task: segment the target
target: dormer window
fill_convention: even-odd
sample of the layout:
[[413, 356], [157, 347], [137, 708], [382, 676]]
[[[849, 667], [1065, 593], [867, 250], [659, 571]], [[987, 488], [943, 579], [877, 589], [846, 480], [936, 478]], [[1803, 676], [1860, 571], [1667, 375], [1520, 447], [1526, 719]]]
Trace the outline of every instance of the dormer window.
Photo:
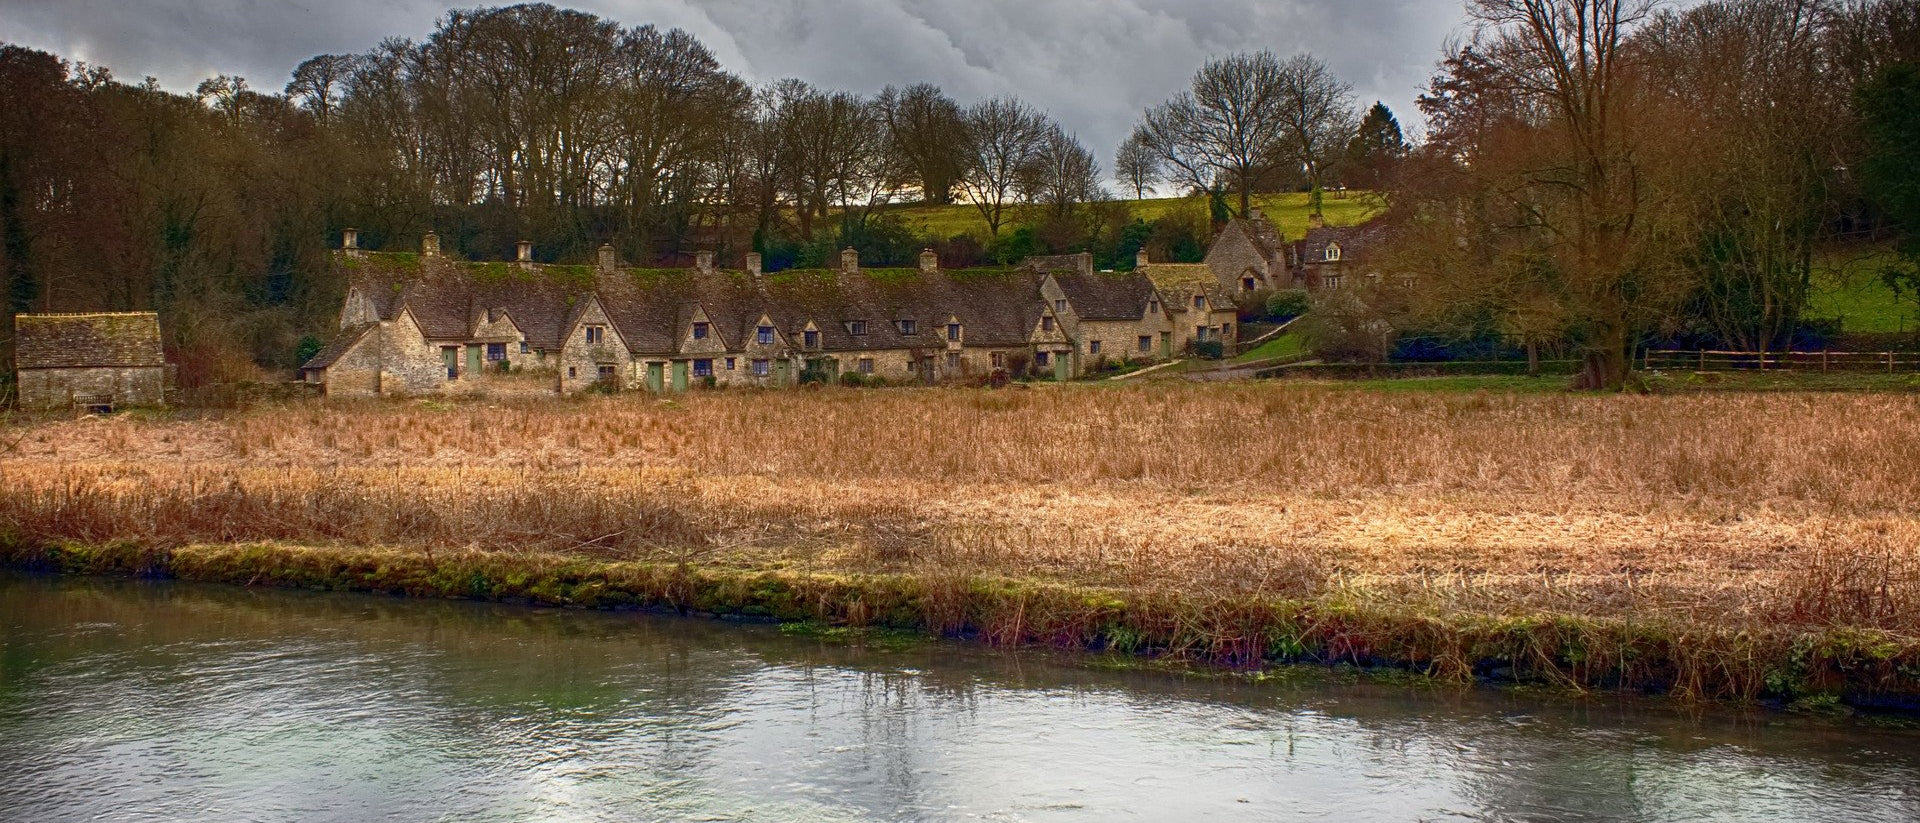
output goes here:
[[958, 323], [949, 323], [947, 326], [947, 340], [957, 342], [962, 339], [962, 326]]
[[1339, 261], [1341, 258], [1341, 247], [1336, 243], [1329, 243], [1325, 249], [1324, 260], [1331, 262]]
[[586, 343], [590, 345], [598, 344], [603, 342], [605, 334], [605, 327], [601, 325], [587, 325], [585, 328], [585, 335]]
[[1256, 290], [1256, 280], [1253, 276], [1242, 277], [1241, 286], [1243, 292], [1250, 292]]
[[1161, 311], [1160, 303], [1157, 298], [1150, 298], [1147, 307], [1149, 312], [1153, 313], [1157, 313]]
[[1193, 309], [1204, 309], [1206, 304], [1204, 295], [1195, 295], [1193, 298]]
[[774, 330], [772, 326], [762, 325], [756, 329], [756, 342], [761, 345], [772, 345], [774, 342]]
[[1063, 314], [1067, 312], [1068, 308], [1068, 300], [1064, 299], [1057, 299], [1053, 301], [1054, 307], [1055, 314]]
[[710, 324], [706, 322], [694, 322], [692, 325], [692, 339], [699, 340], [707, 338], [710, 328]]
[[867, 334], [866, 322], [862, 320], [852, 320], [850, 321], [845, 321], [844, 325], [848, 334], [858, 336]]
[[914, 320], [908, 319], [894, 321], [899, 334], [905, 336], [917, 334], [916, 324]]
[[803, 332], [803, 347], [810, 349], [818, 348], [820, 344], [819, 331], [809, 329]]
[[1049, 316], [1044, 316], [1041, 320], [1041, 325], [1042, 331], [1052, 332], [1055, 327], [1055, 321], [1053, 317]]

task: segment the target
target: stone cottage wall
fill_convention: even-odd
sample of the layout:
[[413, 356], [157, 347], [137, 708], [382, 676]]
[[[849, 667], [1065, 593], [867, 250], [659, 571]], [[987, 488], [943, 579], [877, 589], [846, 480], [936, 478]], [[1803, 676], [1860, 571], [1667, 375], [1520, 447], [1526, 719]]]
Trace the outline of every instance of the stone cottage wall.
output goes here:
[[67, 407], [77, 400], [87, 401], [102, 399], [124, 405], [159, 405], [164, 402], [165, 368], [157, 366], [145, 367], [92, 367], [21, 369], [18, 374], [19, 403], [25, 408], [44, 409]]

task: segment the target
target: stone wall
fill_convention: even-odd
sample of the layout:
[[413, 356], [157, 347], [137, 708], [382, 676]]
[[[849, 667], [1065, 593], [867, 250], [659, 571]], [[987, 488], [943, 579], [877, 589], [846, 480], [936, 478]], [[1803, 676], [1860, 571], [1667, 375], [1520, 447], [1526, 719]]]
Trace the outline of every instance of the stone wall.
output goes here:
[[440, 343], [426, 340], [410, 312], [403, 312], [397, 320], [380, 323], [380, 393], [385, 394], [428, 394], [442, 391], [447, 381]]
[[[579, 320], [570, 330], [557, 359], [558, 383], [560, 393], [571, 394], [592, 388], [598, 380], [601, 366], [610, 366], [619, 388], [638, 388], [641, 378], [627, 346], [596, 299], [589, 298], [589, 302]], [[590, 344], [587, 340], [588, 326], [602, 326], [606, 332], [601, 340]]]
[[77, 400], [86, 401], [104, 400], [122, 405], [159, 405], [164, 402], [165, 368], [160, 366], [142, 367], [94, 367], [22, 369], [18, 372], [19, 405], [26, 408], [45, 409], [68, 407]]
[[[1075, 343], [1078, 361], [1077, 372], [1084, 375], [1103, 355], [1108, 362], [1129, 361], [1156, 361], [1164, 359], [1161, 342], [1161, 335], [1173, 329], [1164, 314], [1156, 312], [1143, 312], [1143, 316], [1136, 320], [1084, 320], [1079, 323], [1079, 331]], [[1150, 338], [1149, 350], [1142, 352], [1138, 345], [1138, 338], [1143, 336]], [[1094, 351], [1094, 341], [1100, 341], [1099, 351]]]

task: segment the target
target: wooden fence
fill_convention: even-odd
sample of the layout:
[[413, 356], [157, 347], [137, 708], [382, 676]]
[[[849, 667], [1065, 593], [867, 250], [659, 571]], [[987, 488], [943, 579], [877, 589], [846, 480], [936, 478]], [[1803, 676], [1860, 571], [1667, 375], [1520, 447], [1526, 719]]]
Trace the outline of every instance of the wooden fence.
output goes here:
[[1920, 370], [1920, 352], [1885, 351], [1881, 352], [1800, 351], [1768, 352], [1701, 350], [1667, 350], [1651, 349], [1644, 352], [1643, 367], [1649, 370], [1657, 369], [1703, 371], [1770, 370], [1819, 371], [1882, 371], [1890, 373]]

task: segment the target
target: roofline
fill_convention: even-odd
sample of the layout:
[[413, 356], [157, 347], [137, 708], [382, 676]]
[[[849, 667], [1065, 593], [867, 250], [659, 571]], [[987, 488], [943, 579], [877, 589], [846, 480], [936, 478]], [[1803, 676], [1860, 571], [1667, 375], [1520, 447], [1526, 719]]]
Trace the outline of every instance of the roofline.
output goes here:
[[158, 317], [158, 311], [133, 311], [129, 312], [58, 312], [20, 313], [15, 315], [16, 321], [20, 319], [43, 319], [60, 318], [64, 319], [100, 317], [143, 317], [147, 316]]

